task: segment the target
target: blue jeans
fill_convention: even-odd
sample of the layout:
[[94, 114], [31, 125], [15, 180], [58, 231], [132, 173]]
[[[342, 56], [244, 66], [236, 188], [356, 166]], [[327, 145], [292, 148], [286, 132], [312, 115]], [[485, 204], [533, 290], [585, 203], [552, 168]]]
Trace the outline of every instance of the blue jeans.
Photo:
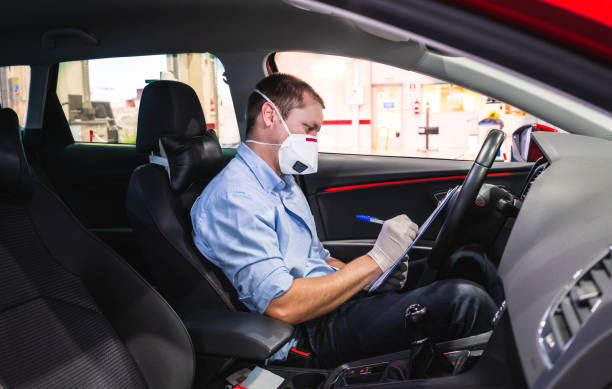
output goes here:
[[425, 305], [429, 313], [428, 332], [434, 342], [454, 339], [486, 332], [491, 329], [491, 321], [497, 307], [483, 289], [467, 280], [449, 279], [435, 282], [420, 288], [404, 292], [390, 292], [365, 296], [360, 294], [346, 302], [328, 314], [304, 323], [303, 327], [318, 365], [323, 368], [333, 368], [347, 362], [398, 351], [408, 348], [411, 342], [410, 333], [404, 328], [404, 315], [408, 306], [417, 303]]

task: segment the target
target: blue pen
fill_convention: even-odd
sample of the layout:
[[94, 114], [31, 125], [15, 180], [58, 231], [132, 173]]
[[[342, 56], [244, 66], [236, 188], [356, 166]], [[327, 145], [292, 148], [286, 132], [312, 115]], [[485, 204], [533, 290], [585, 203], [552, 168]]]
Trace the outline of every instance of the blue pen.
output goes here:
[[384, 224], [384, 220], [382, 220], [378, 218], [370, 216], [362, 215], [356, 215], [356, 217], [357, 219], [373, 223], [382, 224]]

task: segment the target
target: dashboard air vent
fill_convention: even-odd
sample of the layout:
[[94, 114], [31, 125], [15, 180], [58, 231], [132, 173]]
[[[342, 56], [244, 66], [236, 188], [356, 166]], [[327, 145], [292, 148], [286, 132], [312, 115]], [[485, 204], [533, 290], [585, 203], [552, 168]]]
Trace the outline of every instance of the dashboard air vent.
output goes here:
[[539, 334], [540, 345], [550, 364], [554, 363], [566, 348], [583, 325], [600, 304], [603, 296], [610, 288], [612, 281], [612, 260], [610, 250], [606, 255], [598, 260], [589, 268], [576, 274], [573, 281], [558, 300], [547, 313], [541, 323]]

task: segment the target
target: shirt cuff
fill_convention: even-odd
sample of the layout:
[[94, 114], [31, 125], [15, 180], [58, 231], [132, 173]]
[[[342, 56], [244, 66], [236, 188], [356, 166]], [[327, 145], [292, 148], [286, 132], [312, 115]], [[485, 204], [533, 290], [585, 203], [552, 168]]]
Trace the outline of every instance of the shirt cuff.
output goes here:
[[331, 257], [330, 252], [326, 249], [322, 247], [321, 252], [320, 250], [321, 259], [323, 259], [325, 261]]
[[275, 270], [266, 277], [247, 300], [251, 300], [249, 305], [246, 300], [245, 303], [250, 309], [254, 308], [259, 313], [263, 315], [271, 300], [282, 295], [288, 291], [291, 287], [294, 279], [289, 273], [286, 268], [282, 267]]

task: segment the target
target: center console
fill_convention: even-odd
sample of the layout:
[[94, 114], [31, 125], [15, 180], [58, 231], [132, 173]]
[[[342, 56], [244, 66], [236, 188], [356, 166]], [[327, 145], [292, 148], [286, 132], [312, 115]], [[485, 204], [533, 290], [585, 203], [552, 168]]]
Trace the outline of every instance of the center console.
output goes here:
[[[411, 346], [402, 351], [346, 363], [331, 371], [326, 370], [298, 369], [286, 367], [268, 367], [272, 372], [286, 378], [280, 389], [347, 389], [377, 387], [393, 388], [420, 387], [485, 387], [502, 375], [495, 373], [497, 369], [490, 366], [492, 357], [498, 355], [498, 351], [489, 351], [489, 356], [485, 355], [485, 350], [503, 347], [503, 338], [499, 335], [492, 337], [493, 331], [464, 338], [433, 344], [427, 334], [427, 310], [423, 305], [413, 304], [406, 310], [405, 325], [413, 340]], [[483, 376], [482, 372], [488, 374], [492, 372], [493, 376], [489, 377]]]
[[[414, 334], [412, 344], [407, 348], [401, 351], [346, 363], [332, 370], [271, 365], [263, 367], [284, 379], [279, 389], [341, 389], [374, 388], [507, 388], [526, 387], [518, 358], [507, 311], [501, 310], [493, 330], [479, 335], [433, 344], [426, 335], [423, 309], [411, 306], [406, 315], [407, 330]], [[251, 369], [257, 364], [245, 362], [232, 365], [233, 372], [245, 367]], [[221, 382], [216, 386], [209, 384], [201, 387], [214, 388], [226, 388], [225, 384]], [[265, 327], [274, 323], [260, 323]], [[251, 350], [260, 350], [261, 344]], [[283, 330], [289, 333], [290, 326]], [[271, 352], [262, 348], [261, 352]]]
[[383, 382], [393, 383], [427, 379], [438, 377], [449, 377], [459, 375], [474, 365], [480, 358], [491, 336], [492, 331], [469, 337], [436, 344], [429, 348], [418, 344], [413, 344], [409, 349], [399, 352], [348, 363], [336, 368], [329, 376], [323, 388], [351, 388], [364, 387], [374, 383], [379, 384]]
[[[446, 379], [461, 375], [465, 371], [469, 369], [479, 360], [491, 336], [491, 331], [480, 335], [436, 344], [433, 348], [442, 359], [437, 362], [444, 361], [446, 369], [443, 373], [438, 366], [433, 367], [420, 377], [406, 377], [402, 379], [395, 377], [389, 377], [389, 371], [396, 365], [408, 364], [414, 359], [419, 347], [415, 345], [406, 350], [343, 364], [332, 371], [319, 369], [304, 369], [280, 366], [269, 366], [265, 368], [286, 379], [279, 389], [349, 389], [375, 387], [402, 387], [418, 387], [425, 382], [429, 382], [436, 377]], [[444, 387], [456, 387], [457, 381]]]

